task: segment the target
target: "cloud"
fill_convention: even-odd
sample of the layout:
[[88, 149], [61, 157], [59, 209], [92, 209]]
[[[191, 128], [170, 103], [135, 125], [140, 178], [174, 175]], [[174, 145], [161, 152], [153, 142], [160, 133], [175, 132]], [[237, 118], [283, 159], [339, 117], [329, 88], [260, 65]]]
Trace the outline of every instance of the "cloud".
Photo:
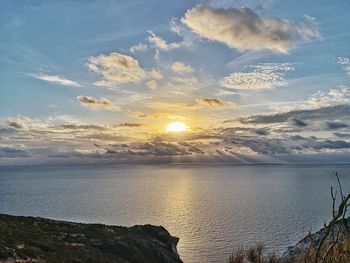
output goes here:
[[202, 104], [212, 106], [223, 106], [225, 104], [224, 101], [221, 100], [216, 98], [201, 98], [196, 100], [198, 104]]
[[157, 88], [157, 84], [155, 80], [151, 80], [147, 82], [146, 81], [146, 86], [151, 89], [154, 90]]
[[137, 84], [148, 79], [155, 79], [147, 82], [146, 85], [150, 88], [154, 88], [156, 84], [154, 80], [159, 80], [163, 78], [163, 75], [159, 69], [153, 69], [149, 71], [145, 71], [140, 65], [138, 61], [134, 58], [130, 56], [114, 52], [108, 55], [102, 55], [95, 57], [90, 57], [89, 61], [86, 65], [90, 70], [98, 74], [101, 78], [101, 80], [96, 81], [94, 85], [101, 86], [112, 87], [118, 84], [132, 83]]
[[[316, 133], [318, 132], [349, 128], [350, 114], [350, 90], [346, 87], [338, 89], [332, 89], [328, 91], [319, 91], [312, 95], [306, 100], [302, 102], [276, 110], [272, 113], [266, 114], [253, 115], [239, 119], [242, 124], [248, 124], [271, 125], [275, 132], [293, 132], [300, 131], [300, 128], [304, 128], [303, 131], [312, 131]], [[293, 129], [289, 126], [292, 126], [299, 129]]]
[[253, 115], [240, 119], [242, 123], [267, 124], [280, 123], [289, 121], [291, 118], [298, 119], [302, 119], [304, 123], [306, 119], [307, 120], [317, 120], [317, 121], [348, 117], [350, 113], [350, 105], [338, 105], [334, 106], [327, 106], [322, 108], [310, 109], [293, 110], [284, 112], [280, 112], [271, 114]]
[[347, 128], [350, 126], [342, 122], [338, 121], [327, 121], [325, 124], [325, 128], [330, 130], [334, 130], [339, 129]]
[[78, 95], [77, 100], [79, 100], [81, 104], [82, 105], [91, 109], [95, 110], [99, 109], [103, 109], [108, 110], [115, 111], [119, 110], [119, 108], [116, 104], [105, 98], [97, 99], [90, 96], [79, 96]]
[[176, 62], [172, 64], [171, 68], [174, 72], [183, 73], [190, 73], [194, 72], [194, 69], [188, 65], [183, 64], [185, 63], [178, 62]]
[[338, 64], [340, 64], [344, 66], [344, 69], [347, 74], [350, 75], [350, 59], [346, 57], [339, 57], [338, 60]]
[[119, 124], [120, 127], [124, 127], [133, 128], [143, 126], [143, 124], [137, 123], [123, 123]]
[[8, 126], [16, 129], [21, 129], [25, 128], [24, 124], [17, 121], [14, 121], [8, 120], [7, 123]]
[[152, 69], [149, 73], [150, 77], [151, 77], [157, 80], [163, 79], [163, 76], [160, 70], [158, 69]]
[[335, 132], [332, 134], [339, 138], [350, 138], [350, 133], [341, 133]]
[[[187, 110], [191, 110], [195, 111], [202, 110], [209, 107], [213, 110], [214, 106], [217, 110], [231, 109], [236, 108], [239, 106], [234, 103], [230, 102], [225, 102], [219, 99], [215, 98], [197, 98], [199, 99], [195, 99], [195, 101], [187, 103], [175, 102], [166, 102], [154, 101], [146, 105], [149, 108], [160, 111], [170, 111]], [[178, 118], [178, 116], [175, 117]]]
[[170, 79], [173, 83], [174, 81], [176, 85], [181, 85], [192, 86], [196, 86], [198, 83], [198, 79], [196, 77], [192, 76], [174, 76]]
[[115, 84], [132, 83], [138, 83], [146, 78], [147, 78], [147, 74], [140, 66], [139, 62], [135, 59], [133, 57], [114, 52], [108, 55], [102, 55], [95, 57], [90, 57], [89, 61], [86, 65], [88, 69], [98, 74], [102, 79], [94, 83], [99, 86], [105, 86], [109, 87]]
[[11, 147], [0, 147], [0, 158], [15, 158], [24, 157], [28, 157], [30, 156], [28, 152], [24, 149]]
[[304, 18], [311, 23], [317, 25], [318, 23], [316, 17], [306, 14], [302, 16], [304, 17]]
[[350, 59], [345, 57], [338, 57], [338, 63], [344, 65], [350, 65]]
[[350, 105], [350, 88], [343, 86], [341, 86], [337, 89], [331, 89], [327, 91], [318, 91], [310, 96], [305, 100], [296, 102], [288, 103], [283, 103], [279, 105], [270, 107], [275, 110], [273, 111], [280, 112], [285, 112], [297, 110], [302, 110], [317, 109], [335, 106], [342, 105]]
[[25, 116], [20, 116], [16, 117], [11, 117], [7, 119], [5, 123], [6, 123], [7, 127], [13, 128], [19, 130], [24, 130], [29, 128], [27, 127], [38, 127], [42, 128], [40, 121], [29, 118]]
[[[193, 161], [198, 161], [202, 158], [209, 158], [215, 161], [230, 160], [249, 162], [254, 160], [254, 156], [269, 156], [274, 159], [281, 155], [286, 156], [286, 161], [296, 159], [292, 156], [329, 153], [349, 154], [350, 144], [347, 140], [348, 128], [344, 128], [345, 133], [332, 135], [328, 133], [326, 138], [321, 130], [322, 137], [312, 136], [308, 137], [302, 136], [294, 130], [281, 129], [282, 125], [278, 123], [235, 123], [230, 127], [218, 127], [198, 128], [194, 127], [188, 132], [180, 136], [161, 132], [151, 134], [146, 132], [153, 122], [147, 123], [147, 129], [142, 128], [143, 124], [129, 122], [105, 125], [77, 123], [54, 124], [52, 118], [44, 121], [34, 120], [23, 116], [16, 118], [10, 118], [0, 125], [0, 137], [5, 138], [0, 146], [0, 162], [15, 158], [30, 158], [28, 162], [34, 160], [54, 160], [61, 158], [82, 162], [96, 158], [100, 160], [117, 163], [126, 161], [130, 163], [139, 161], [154, 162], [164, 157], [168, 161], [174, 161], [173, 156], [181, 156], [181, 160], [186, 160], [187, 157], [194, 157]], [[188, 107], [195, 107], [203, 109], [204, 105], [198, 105], [197, 102], [182, 105], [188, 112]], [[25, 128], [17, 128], [9, 127], [10, 121], [22, 124]], [[313, 115], [319, 114], [328, 118], [327, 111], [320, 112], [319, 108]], [[285, 121], [285, 125], [290, 125], [291, 119], [290, 115]], [[312, 125], [308, 123], [307, 129]]]
[[263, 63], [261, 64], [248, 66], [248, 68], [253, 68], [253, 70], [248, 72], [236, 72], [229, 75], [225, 77], [220, 81], [220, 85], [227, 88], [236, 89], [268, 89], [276, 87], [285, 86], [287, 83], [284, 77], [285, 72], [294, 70], [293, 64], [288, 63]]
[[339, 140], [327, 140], [319, 142], [318, 141], [311, 143], [305, 146], [312, 148], [317, 149], [346, 149], [350, 148], [350, 143], [345, 141]]
[[308, 124], [301, 120], [294, 117], [292, 117], [288, 119], [290, 123], [294, 126], [299, 127], [304, 127], [308, 126]]
[[203, 38], [224, 43], [228, 46], [236, 49], [240, 51], [268, 49], [280, 53], [288, 53], [289, 49], [293, 46], [294, 41], [299, 38], [310, 38], [317, 37], [319, 34], [314, 25], [297, 25], [287, 20], [282, 20], [277, 18], [261, 17], [252, 10], [248, 8], [243, 8], [239, 9], [231, 8], [226, 9], [222, 8], [215, 8], [199, 5], [187, 11], [181, 21]]
[[46, 81], [52, 83], [60, 85], [69, 86], [79, 87], [81, 86], [80, 84], [76, 82], [56, 75], [38, 74], [28, 74], [28, 75], [40, 80]]
[[[183, 121], [187, 119], [186, 117], [180, 115], [167, 113], [161, 113], [147, 114], [143, 112], [135, 111], [129, 111], [129, 116], [133, 117], [131, 118], [142, 119], [149, 119], [153, 120], [156, 119], [178, 120], [182, 120]], [[153, 103], [147, 106], [149, 106], [152, 108], [154, 107]], [[156, 108], [158, 106], [157, 104]]]
[[268, 131], [264, 129], [258, 129], [254, 131], [256, 132], [255, 133], [259, 135], [269, 135], [270, 134], [269, 131]]
[[202, 109], [202, 105], [200, 105], [194, 102], [192, 103], [188, 103], [172, 102], [168, 102], [154, 101], [147, 104], [146, 105], [148, 108], [160, 111], [170, 111], [189, 110], [198, 110]]
[[97, 131], [106, 130], [107, 128], [106, 126], [90, 124], [62, 124], [60, 125], [55, 125], [53, 126], [57, 129], [68, 130], [90, 130]]
[[163, 39], [155, 34], [154, 32], [150, 31], [147, 32], [151, 35], [149, 35], [148, 40], [150, 43], [151, 44], [158, 49], [165, 51], [169, 51], [175, 49], [177, 49], [181, 47], [181, 44], [179, 43], [168, 43]]
[[159, 69], [152, 69], [148, 74], [150, 78], [154, 78], [145, 83], [147, 87], [153, 90], [157, 89], [157, 85], [158, 87], [156, 80], [159, 80], [165, 78]]
[[136, 45], [131, 47], [129, 50], [132, 54], [133, 53], [142, 52], [147, 50], [147, 45], [143, 43], [140, 43]]
[[183, 23], [176, 18], [172, 18], [170, 22], [170, 27], [171, 31], [175, 33], [182, 38], [181, 42], [179, 43], [182, 47], [186, 47], [193, 48], [195, 44], [195, 42], [199, 42], [200, 41], [200, 37], [189, 28]]
[[327, 92], [321, 91], [316, 92], [316, 93], [309, 97], [307, 101], [303, 104], [309, 107], [314, 108], [329, 107], [327, 106], [341, 105], [350, 104], [350, 89], [347, 87], [343, 87], [339, 89], [332, 89]]

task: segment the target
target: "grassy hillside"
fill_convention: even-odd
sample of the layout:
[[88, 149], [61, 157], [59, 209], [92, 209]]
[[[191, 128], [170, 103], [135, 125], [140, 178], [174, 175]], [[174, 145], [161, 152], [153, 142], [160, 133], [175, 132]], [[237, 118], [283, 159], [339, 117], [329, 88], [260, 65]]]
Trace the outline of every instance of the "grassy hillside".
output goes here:
[[100, 224], [85, 224], [56, 221], [47, 219], [28, 217], [20, 217], [0, 214], [0, 262], [12, 261], [16, 259], [31, 262], [35, 261], [42, 262], [58, 263], [69, 262], [92, 262], [96, 263], [103, 262], [133, 263], [152, 262], [160, 262], [177, 263], [182, 262], [179, 257], [176, 251], [176, 246], [178, 239], [171, 236], [164, 227], [151, 225], [139, 226], [135, 226], [130, 228], [114, 226], [108, 226]]

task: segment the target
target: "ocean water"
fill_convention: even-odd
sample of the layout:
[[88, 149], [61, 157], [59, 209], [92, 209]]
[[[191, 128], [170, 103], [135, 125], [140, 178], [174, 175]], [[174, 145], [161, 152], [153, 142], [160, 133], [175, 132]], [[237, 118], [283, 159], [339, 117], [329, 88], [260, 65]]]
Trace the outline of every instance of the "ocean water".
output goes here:
[[270, 249], [280, 253], [306, 235], [308, 230], [318, 230], [329, 217], [331, 212], [330, 186], [337, 183], [333, 171], [339, 171], [344, 192], [350, 191], [350, 166], [344, 165], [200, 165], [120, 165], [116, 166], [56, 166], [34, 167], [0, 167], [0, 213], [38, 216], [64, 220], [131, 226], [137, 224], [145, 224], [164, 225], [172, 235], [179, 237], [178, 251], [184, 262], [226, 262], [231, 251], [236, 248], [262, 242]]

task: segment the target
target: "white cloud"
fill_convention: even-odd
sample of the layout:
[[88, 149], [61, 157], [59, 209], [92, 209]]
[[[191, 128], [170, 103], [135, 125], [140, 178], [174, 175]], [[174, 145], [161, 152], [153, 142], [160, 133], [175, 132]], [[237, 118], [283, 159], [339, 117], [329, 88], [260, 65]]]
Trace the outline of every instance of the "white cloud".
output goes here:
[[159, 111], [179, 111], [186, 110], [190, 111], [191, 110], [196, 111], [200, 110], [204, 107], [203, 103], [201, 106], [199, 103], [195, 102], [188, 103], [170, 102], [153, 101], [148, 103], [147, 102], [146, 106], [151, 109]]
[[150, 71], [149, 74], [151, 77], [158, 80], [163, 78], [163, 76], [161, 72], [159, 71], [161, 70], [155, 69], [154, 69]]
[[[210, 108], [210, 110], [219, 110], [236, 109], [239, 107], [237, 104], [230, 102], [226, 102], [220, 99], [214, 98], [198, 98], [186, 103], [182, 102], [173, 102], [155, 101], [151, 101], [146, 104], [148, 108], [158, 111], [157, 115], [161, 117], [163, 111], [167, 112], [170, 111], [180, 111], [184, 110], [187, 111], [194, 111], [203, 110], [206, 108]], [[147, 116], [142, 116], [145, 117]]]
[[78, 96], [77, 98], [83, 106], [87, 107], [94, 110], [102, 109], [114, 111], [119, 110], [119, 108], [116, 104], [109, 100], [105, 98], [97, 99], [90, 96]]
[[177, 77], [173, 76], [172, 78], [171, 76], [171, 81], [177, 83], [175, 84], [180, 84], [190, 86], [194, 86], [198, 84], [198, 79], [192, 76], [188, 77]]
[[338, 60], [338, 64], [340, 64], [344, 66], [344, 69], [347, 74], [350, 75], [350, 59], [346, 57], [339, 57]]
[[146, 86], [151, 89], [155, 90], [157, 88], [157, 84], [155, 80], [151, 80], [147, 82], [146, 81]]
[[350, 65], [350, 59], [345, 57], [339, 57], [338, 59], [338, 63], [344, 65]]
[[222, 8], [215, 8], [204, 6], [197, 6], [192, 9], [188, 10], [182, 20], [186, 25], [203, 38], [224, 43], [230, 47], [240, 51], [268, 49], [280, 53], [288, 53], [289, 49], [293, 46], [293, 42], [298, 38], [310, 38], [317, 37], [319, 34], [314, 24], [308, 25], [297, 25], [287, 20], [283, 20], [275, 18], [261, 17], [249, 8], [243, 8], [239, 9], [231, 8], [226, 9]]
[[313, 24], [318, 24], [316, 17], [308, 15], [309, 14], [306, 14], [302, 16], [308, 21]]
[[180, 62], [176, 62], [172, 64], [171, 69], [176, 72], [181, 73], [190, 73], [194, 72], [194, 69], [190, 66]]
[[37, 79], [43, 80], [48, 82], [60, 85], [80, 87], [80, 84], [76, 82], [56, 75], [38, 74], [27, 74]]
[[288, 103], [288, 102], [275, 105], [271, 104], [270, 108], [279, 113], [284, 112], [290, 111], [307, 110], [321, 109], [321, 108], [338, 106], [343, 105], [350, 105], [350, 88], [342, 86], [337, 89], [331, 89], [327, 91], [318, 91], [310, 96], [305, 100]]
[[177, 19], [176, 18], [172, 18], [170, 22], [170, 27], [171, 31], [175, 33], [182, 38], [181, 42], [179, 43], [182, 47], [186, 47], [193, 48], [195, 43], [195, 42], [200, 41], [200, 37], [190, 29], [183, 23]]
[[147, 45], [143, 43], [139, 43], [139, 44], [132, 46], [129, 50], [131, 53], [142, 52], [147, 50]]
[[317, 108], [333, 106], [345, 104], [350, 104], [350, 88], [346, 87], [342, 87], [339, 89], [332, 89], [327, 92], [319, 91], [313, 95], [309, 97], [309, 98], [303, 106], [307, 105], [311, 108]]
[[95, 85], [100, 86], [105, 86], [109, 87], [115, 84], [119, 84], [131, 82], [134, 83], [138, 83], [147, 77], [147, 73], [140, 67], [139, 62], [135, 59], [133, 57], [114, 52], [108, 55], [102, 55], [95, 57], [90, 57], [89, 61], [86, 65], [90, 70], [98, 74], [103, 79], [96, 82], [95, 81]]
[[263, 63], [261, 64], [248, 66], [253, 69], [253, 71], [247, 72], [236, 72], [231, 74], [220, 81], [220, 85], [227, 88], [240, 89], [267, 89], [286, 85], [286, 81], [283, 77], [285, 71], [293, 71], [294, 67], [289, 63]]
[[86, 65], [90, 70], [98, 74], [102, 78], [94, 83], [98, 86], [112, 87], [117, 84], [134, 83], [138, 84], [142, 81], [153, 79], [155, 80], [159, 80], [163, 78], [162, 72], [158, 69], [153, 69], [149, 71], [144, 70], [136, 59], [130, 56], [114, 52], [108, 55], [102, 55], [95, 57], [91, 57]]
[[147, 40], [157, 48], [161, 50], [168, 51], [173, 50], [171, 49], [176, 49], [181, 47], [180, 43], [168, 43], [163, 39], [155, 34], [154, 32], [150, 31], [148, 31], [150, 35]]

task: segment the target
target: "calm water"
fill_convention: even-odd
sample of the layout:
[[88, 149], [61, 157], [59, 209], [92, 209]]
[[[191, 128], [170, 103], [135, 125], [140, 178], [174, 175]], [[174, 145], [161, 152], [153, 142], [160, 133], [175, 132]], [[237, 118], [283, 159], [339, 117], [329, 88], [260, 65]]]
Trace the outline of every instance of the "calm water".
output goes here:
[[19, 215], [30, 215], [83, 222], [95, 222], [128, 226], [147, 223], [165, 226], [171, 234], [180, 237], [178, 248], [180, 255], [185, 262], [225, 262], [230, 251], [240, 245], [247, 245], [262, 241], [271, 249], [281, 251], [304, 236], [308, 229], [317, 230], [329, 216], [331, 203], [329, 195], [331, 185], [335, 185], [336, 181], [332, 171], [338, 170], [341, 174], [344, 191], [350, 191], [350, 166], [309, 165], [305, 166], [267, 165], [239, 166], [222, 165], [212, 166], [186, 165], [149, 165], [143, 166], [74, 167], [24, 167], [18, 168], [0, 167], [0, 212]]

